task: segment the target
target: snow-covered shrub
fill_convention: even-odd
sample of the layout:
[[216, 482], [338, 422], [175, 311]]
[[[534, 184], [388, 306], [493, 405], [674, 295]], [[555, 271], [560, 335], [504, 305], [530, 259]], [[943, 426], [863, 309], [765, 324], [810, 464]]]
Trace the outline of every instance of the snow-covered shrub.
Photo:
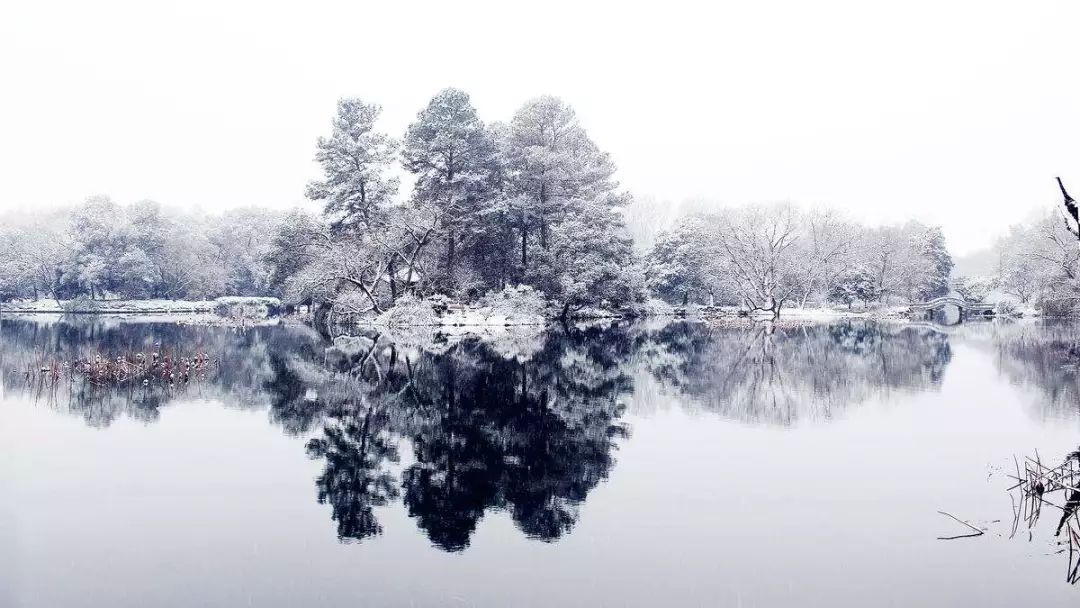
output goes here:
[[626, 316], [637, 317], [650, 317], [675, 316], [677, 313], [677, 308], [681, 311], [685, 310], [683, 307], [676, 307], [661, 299], [657, 298], [650, 298], [640, 302], [631, 302], [626, 305], [619, 311]]
[[550, 304], [541, 292], [526, 285], [508, 286], [499, 291], [490, 291], [481, 298], [477, 306], [490, 317], [504, 317], [507, 323], [521, 324], [534, 323], [542, 323], [549, 312]]
[[1019, 311], [1017, 306], [1012, 300], [1000, 300], [995, 305], [994, 309], [997, 316], [1019, 316]]
[[1062, 300], [1046, 297], [1042, 297], [1036, 303], [1036, 308], [1041, 311], [1042, 315], [1050, 317], [1062, 317], [1074, 315], [1075, 307], [1072, 301], [1068, 300]]
[[394, 327], [421, 325], [438, 325], [440, 315], [435, 308], [445, 309], [447, 303], [439, 296], [423, 299], [418, 298], [412, 294], [405, 294], [397, 299], [393, 307], [385, 311], [377, 317], [376, 323], [387, 326]]
[[462, 302], [475, 302], [483, 295], [490, 285], [478, 270], [470, 265], [462, 263], [455, 265], [452, 280], [448, 287], [450, 292], [455, 294]]
[[954, 278], [953, 285], [954, 289], [966, 300], [970, 302], [984, 302], [996, 286], [994, 279], [985, 277], [962, 277]]
[[67, 313], [91, 313], [96, 312], [99, 308], [99, 303], [84, 294], [81, 294], [75, 298], [67, 301], [63, 303], [63, 310]]
[[217, 315], [225, 317], [252, 318], [265, 318], [279, 316], [282, 310], [282, 304], [278, 298], [266, 297], [229, 296], [227, 297], [220, 297], [214, 300], [214, 310]]
[[876, 283], [871, 273], [864, 268], [854, 268], [840, 275], [827, 292], [827, 298], [830, 302], [844, 304], [850, 310], [855, 302], [861, 302], [864, 306], [880, 296]]
[[424, 301], [426, 301], [437, 315], [445, 315], [449, 310], [453, 302], [449, 297], [443, 294], [435, 294], [425, 298]]

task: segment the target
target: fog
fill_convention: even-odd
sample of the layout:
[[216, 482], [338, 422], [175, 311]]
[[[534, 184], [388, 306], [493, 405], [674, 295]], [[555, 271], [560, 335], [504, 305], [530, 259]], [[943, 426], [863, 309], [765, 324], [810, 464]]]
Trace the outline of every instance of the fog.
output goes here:
[[1002, 2], [914, 2], [891, 8], [855, 2], [686, 3], [545, 3], [542, 7], [493, 3], [305, 3], [303, 10], [264, 3], [193, 2], [165, 7], [129, 2], [21, 3], [5, 8], [0, 29], [5, 94], [0, 100], [0, 157], [5, 177], [0, 184], [0, 209], [70, 204], [94, 194], [211, 209], [252, 205], [286, 208], [304, 204], [303, 186], [318, 173], [312, 157], [315, 138], [327, 131], [337, 98], [354, 95], [384, 106], [381, 129], [400, 134], [431, 95], [449, 85], [468, 91], [484, 121], [508, 120], [522, 100], [542, 94], [557, 94], [572, 104], [600, 147], [611, 152], [625, 188], [665, 205], [695, 198], [717, 205], [783, 201], [839, 207], [868, 222], [920, 221], [943, 225], [952, 251], [962, 254], [989, 244], [990, 239], [1037, 208], [1057, 201], [1053, 176], [1080, 178], [1080, 133], [1074, 60], [1080, 8], [1070, 2], [1038, 1], [1019, 6]]

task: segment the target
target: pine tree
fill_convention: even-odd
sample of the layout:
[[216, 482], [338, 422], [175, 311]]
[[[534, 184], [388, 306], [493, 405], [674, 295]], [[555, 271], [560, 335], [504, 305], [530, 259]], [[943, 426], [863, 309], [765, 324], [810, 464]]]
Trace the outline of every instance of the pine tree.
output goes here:
[[529, 238], [534, 233], [542, 250], [547, 250], [551, 243], [550, 232], [557, 229], [570, 207], [601, 201], [609, 207], [624, 206], [630, 198], [617, 192], [618, 184], [613, 178], [616, 168], [607, 153], [600, 150], [578, 123], [574, 110], [557, 97], [545, 96], [530, 100], [517, 112], [502, 134], [500, 146], [507, 177], [508, 191], [515, 203], [515, 212], [521, 243], [521, 264], [523, 271], [529, 269]]
[[479, 118], [466, 93], [449, 87], [438, 93], [418, 115], [416, 121], [410, 125], [404, 140], [402, 155], [404, 168], [416, 176], [413, 198], [418, 205], [429, 205], [438, 210], [445, 235], [446, 249], [444, 267], [450, 287], [454, 284], [454, 272], [460, 245], [471, 246], [484, 228], [478, 220], [485, 207], [493, 200], [499, 168], [494, 141]]
[[375, 131], [375, 123], [381, 111], [381, 107], [353, 98], [339, 99], [331, 136], [318, 138], [316, 159], [322, 167], [325, 179], [308, 183], [306, 194], [309, 199], [325, 202], [325, 211], [337, 229], [370, 223], [377, 210], [389, 203], [398, 190], [399, 181], [387, 175], [397, 149], [397, 142], [383, 133]]

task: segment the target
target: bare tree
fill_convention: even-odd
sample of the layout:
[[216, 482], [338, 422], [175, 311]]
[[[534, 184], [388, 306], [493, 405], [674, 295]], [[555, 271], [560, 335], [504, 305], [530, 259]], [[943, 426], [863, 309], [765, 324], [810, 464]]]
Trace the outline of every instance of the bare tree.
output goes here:
[[849, 223], [845, 222], [839, 213], [830, 209], [816, 209], [807, 213], [802, 221], [802, 238], [797, 262], [799, 286], [799, 306], [804, 307], [811, 296], [816, 292], [823, 289], [827, 291], [840, 271], [842, 259], [849, 254], [855, 236], [853, 228]]
[[749, 206], [725, 212], [716, 225], [716, 236], [719, 246], [726, 256], [730, 271], [735, 281], [734, 288], [750, 312], [767, 311], [775, 318], [779, 316], [782, 307], [796, 289], [794, 257], [798, 228], [795, 209], [789, 205]]

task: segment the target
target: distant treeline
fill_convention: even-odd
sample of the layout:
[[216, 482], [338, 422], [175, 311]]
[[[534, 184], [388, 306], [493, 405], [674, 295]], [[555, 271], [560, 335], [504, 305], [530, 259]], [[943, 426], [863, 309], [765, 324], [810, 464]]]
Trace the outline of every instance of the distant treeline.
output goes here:
[[270, 283], [272, 265], [269, 248], [284, 218], [282, 213], [261, 209], [236, 209], [217, 215], [166, 209], [151, 200], [122, 206], [105, 197], [91, 197], [76, 207], [23, 216], [9, 215], [0, 227], [0, 299], [25, 298], [54, 298], [62, 301], [80, 296], [98, 299], [107, 296], [129, 298], [207, 299], [224, 295], [263, 295], [274, 291]]
[[1031, 304], [1047, 315], [1074, 315], [1080, 308], [1080, 250], [1077, 245], [1077, 236], [1060, 212], [1050, 210], [1041, 218], [1033, 222], [1011, 226], [1009, 233], [997, 239], [992, 249], [992, 260], [987, 276], [964, 277], [962, 287], [978, 298], [996, 290], [1024, 304]]
[[872, 228], [849, 221], [836, 211], [825, 209], [806, 211], [790, 205], [753, 205], [711, 213], [699, 213], [684, 217], [670, 229], [659, 234], [646, 261], [647, 283], [653, 293], [671, 302], [731, 304], [778, 313], [781, 306], [831, 303], [843, 305], [919, 301], [947, 294], [952, 263], [941, 229], [912, 221], [902, 225]]
[[[527, 285], [541, 292], [559, 313], [570, 314], [587, 307], [633, 310], [655, 296], [673, 303], [708, 302], [777, 311], [786, 303], [828, 299], [844, 303], [923, 298], [944, 292], [951, 264], [940, 230], [915, 224], [872, 230], [849, 223], [833, 212], [803, 212], [791, 206], [757, 206], [687, 217], [659, 236], [654, 225], [634, 227], [634, 234], [648, 236], [652, 248], [636, 252], [626, 216], [641, 224], [648, 216], [614, 180], [615, 163], [586, 133], [569, 104], [549, 95], [528, 101], [505, 123], [484, 124], [464, 92], [449, 88], [435, 95], [399, 140], [377, 129], [380, 107], [354, 98], [339, 101], [330, 134], [317, 140], [315, 157], [324, 177], [307, 185], [306, 197], [323, 205], [321, 214], [244, 209], [213, 215], [168, 210], [150, 201], [121, 206], [97, 196], [74, 208], [38, 215], [8, 218], [0, 228], [0, 298], [206, 298], [224, 295], [277, 295], [289, 302], [327, 303], [346, 315], [379, 314], [401, 299], [440, 294], [470, 302], [511, 285]], [[415, 184], [407, 198], [399, 194], [398, 168], [411, 175]]]

